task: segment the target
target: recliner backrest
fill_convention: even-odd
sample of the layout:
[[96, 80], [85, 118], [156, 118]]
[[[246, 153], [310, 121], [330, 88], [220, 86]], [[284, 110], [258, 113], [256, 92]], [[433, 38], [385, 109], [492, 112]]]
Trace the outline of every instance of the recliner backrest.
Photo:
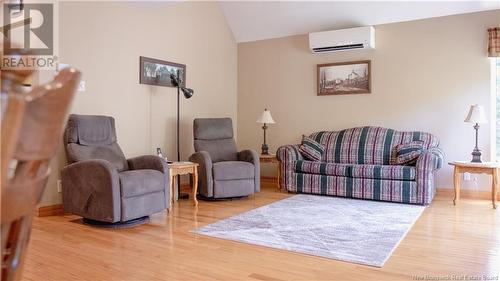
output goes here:
[[127, 161], [122, 151], [117, 142], [114, 117], [91, 115], [83, 115], [71, 114], [65, 131], [64, 138], [66, 145], [66, 151], [69, 164], [81, 161], [95, 159], [100, 159], [109, 161], [116, 167], [118, 171], [123, 171], [129, 169]]
[[233, 135], [232, 118], [196, 118], [193, 125], [194, 145], [195, 151], [207, 151], [211, 157], [212, 162], [231, 161], [237, 161], [237, 150], [235, 141]]

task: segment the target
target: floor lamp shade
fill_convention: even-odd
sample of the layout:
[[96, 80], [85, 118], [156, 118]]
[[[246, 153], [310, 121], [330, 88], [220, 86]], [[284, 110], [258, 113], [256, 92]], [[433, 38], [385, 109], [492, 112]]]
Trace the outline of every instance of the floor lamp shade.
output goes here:
[[193, 90], [189, 88], [181, 87], [181, 91], [182, 91], [186, 99], [188, 99], [192, 97], [194, 93], [194, 91]]

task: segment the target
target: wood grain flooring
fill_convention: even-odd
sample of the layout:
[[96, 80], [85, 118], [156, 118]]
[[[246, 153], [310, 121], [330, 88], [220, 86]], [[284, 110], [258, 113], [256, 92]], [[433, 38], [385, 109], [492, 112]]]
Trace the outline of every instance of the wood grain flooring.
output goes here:
[[416, 280], [415, 276], [425, 278], [467, 275], [498, 278], [500, 271], [500, 210], [492, 210], [490, 200], [463, 200], [455, 208], [450, 197], [440, 194], [424, 212], [383, 268], [376, 268], [242, 243], [195, 235], [190, 230], [245, 211], [291, 196], [286, 193], [279, 193], [271, 184], [255, 196], [240, 200], [214, 202], [200, 201], [198, 208], [193, 207], [191, 201], [182, 201], [175, 204], [172, 212], [153, 215], [151, 223], [136, 228], [121, 230], [98, 229], [81, 224], [79, 217], [70, 215], [35, 218], [27, 259], [24, 269], [23, 280], [51, 281], [84, 280], [227, 280]]

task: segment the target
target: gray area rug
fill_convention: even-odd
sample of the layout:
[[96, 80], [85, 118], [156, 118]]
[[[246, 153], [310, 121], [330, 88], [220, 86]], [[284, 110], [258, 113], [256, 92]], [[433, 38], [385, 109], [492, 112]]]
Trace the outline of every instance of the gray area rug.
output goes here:
[[192, 232], [213, 237], [243, 242], [334, 259], [373, 266], [381, 268], [424, 210], [423, 206], [392, 203], [312, 195], [295, 195], [295, 196], [237, 215], [197, 229]]

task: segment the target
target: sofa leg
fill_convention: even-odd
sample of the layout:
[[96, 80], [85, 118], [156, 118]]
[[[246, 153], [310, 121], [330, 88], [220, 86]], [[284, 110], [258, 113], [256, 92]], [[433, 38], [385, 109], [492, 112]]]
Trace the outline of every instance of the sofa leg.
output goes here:
[[122, 228], [129, 228], [141, 225], [149, 222], [150, 220], [149, 216], [145, 216], [136, 219], [128, 220], [130, 221], [118, 222], [113, 223], [107, 222], [99, 221], [86, 218], [83, 218], [83, 223], [94, 227], [107, 228], [119, 229]]

